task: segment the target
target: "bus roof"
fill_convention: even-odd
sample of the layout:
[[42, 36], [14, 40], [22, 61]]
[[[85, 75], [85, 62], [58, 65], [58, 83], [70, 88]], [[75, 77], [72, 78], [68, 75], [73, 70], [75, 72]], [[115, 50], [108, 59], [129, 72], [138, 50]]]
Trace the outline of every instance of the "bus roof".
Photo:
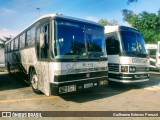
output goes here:
[[44, 15], [40, 17], [29, 25], [29, 26], [22, 30], [20, 33], [10, 40], [6, 42], [6, 44], [14, 39], [20, 34], [31, 26], [35, 23], [42, 19], [47, 18], [54, 18], [52, 19], [57, 18], [59, 18], [71, 20], [82, 22], [83, 22], [96, 25], [103, 27], [104, 27], [104, 26], [98, 23], [91, 21], [79, 18], [67, 16], [65, 16], [61, 14], [56, 13], [54, 14], [50, 14]]
[[92, 24], [95, 24], [103, 27], [103, 25], [99, 24], [99, 23], [87, 20], [79, 18], [69, 16], [65, 16], [62, 14], [56, 13], [54, 14], [49, 14], [42, 16], [32, 23], [33, 24], [38, 21], [44, 18], [49, 18], [47, 17], [56, 18], [61, 18], [73, 20], [77, 21], [84, 22]]
[[115, 26], [105, 26], [105, 33], [109, 33], [117, 31], [129, 31], [140, 32], [140, 31], [132, 27], [126, 26], [119, 25]]

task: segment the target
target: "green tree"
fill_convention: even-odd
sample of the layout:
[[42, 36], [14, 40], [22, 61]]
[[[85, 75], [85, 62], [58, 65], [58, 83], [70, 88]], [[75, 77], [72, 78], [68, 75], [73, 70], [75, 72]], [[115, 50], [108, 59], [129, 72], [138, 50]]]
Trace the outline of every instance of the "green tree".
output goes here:
[[97, 22], [105, 26], [106, 25], [119, 25], [118, 21], [114, 19], [110, 21], [109, 21], [106, 19], [102, 19], [104, 18], [101, 19]]
[[125, 9], [121, 11], [123, 12], [122, 13], [124, 21], [127, 21], [132, 27], [136, 28], [142, 32], [146, 41], [146, 43], [158, 43], [156, 42], [160, 40], [160, 15], [158, 10], [158, 14], [152, 13], [144, 12], [137, 14], [133, 13], [133, 11]]

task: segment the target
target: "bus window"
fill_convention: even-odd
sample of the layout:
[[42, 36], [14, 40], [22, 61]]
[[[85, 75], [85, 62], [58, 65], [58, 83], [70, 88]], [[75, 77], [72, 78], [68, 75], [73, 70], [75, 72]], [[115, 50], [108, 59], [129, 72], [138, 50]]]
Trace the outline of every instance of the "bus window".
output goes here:
[[45, 24], [45, 25], [38, 29], [37, 29], [36, 33], [36, 37], [37, 51], [37, 57], [43, 59], [47, 59], [48, 57], [49, 43], [49, 24]]
[[119, 42], [115, 37], [116, 36], [109, 36], [111, 37], [107, 37], [106, 42], [107, 49], [107, 53], [108, 55], [112, 55], [119, 54], [120, 51]]
[[14, 50], [18, 50], [18, 39], [17, 37], [14, 41]]
[[5, 46], [5, 53], [9, 52], [7, 51], [8, 45], [8, 43], [6, 48]]
[[40, 41], [40, 28], [38, 28], [36, 32], [36, 44], [37, 52], [37, 56], [38, 60], [40, 57], [39, 51], [40, 45], [39, 47]]
[[34, 45], [35, 43], [35, 27], [31, 28], [31, 45]]
[[96, 27], [90, 26], [86, 26], [85, 28], [86, 32], [86, 36], [84, 37], [86, 37], [87, 45], [88, 52], [93, 52], [91, 51], [98, 52], [103, 52], [102, 47], [101, 47], [103, 44], [103, 40], [102, 42], [103, 37], [104, 37], [102, 33], [103, 33], [102, 30]]
[[40, 47], [41, 51], [40, 49], [41, 53], [40, 52], [42, 60], [44, 58], [48, 58], [48, 54], [49, 44], [49, 24], [45, 24], [47, 25], [44, 25], [42, 29], [42, 33], [40, 34], [43, 34], [43, 41], [44, 39], [43, 44], [41, 47], [40, 45], [41, 49]]
[[20, 48], [24, 48], [25, 46], [25, 33], [23, 33], [20, 37]]
[[31, 29], [27, 31], [27, 37], [26, 46], [29, 46], [34, 45], [35, 41], [35, 27], [31, 28]]
[[11, 53], [13, 50], [13, 39], [11, 42]]
[[10, 52], [10, 41], [7, 45], [7, 52]]

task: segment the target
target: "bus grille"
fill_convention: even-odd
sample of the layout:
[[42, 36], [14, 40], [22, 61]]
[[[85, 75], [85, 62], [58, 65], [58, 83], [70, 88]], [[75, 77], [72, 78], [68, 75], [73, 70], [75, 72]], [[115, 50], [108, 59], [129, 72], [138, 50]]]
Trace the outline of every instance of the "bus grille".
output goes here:
[[119, 64], [108, 64], [109, 71], [114, 72], [119, 72]]

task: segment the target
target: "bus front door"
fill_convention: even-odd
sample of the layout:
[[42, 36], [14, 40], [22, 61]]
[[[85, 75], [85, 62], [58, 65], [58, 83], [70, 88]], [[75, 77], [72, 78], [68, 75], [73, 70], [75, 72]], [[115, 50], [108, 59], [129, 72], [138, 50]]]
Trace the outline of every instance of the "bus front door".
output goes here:
[[36, 70], [38, 77], [38, 86], [39, 90], [40, 90], [47, 95], [50, 95], [49, 73], [49, 23], [45, 24], [37, 29], [36, 32], [37, 39], [36, 40], [36, 46], [37, 44], [36, 48], [38, 60], [37, 67], [36, 65], [37, 72]]

